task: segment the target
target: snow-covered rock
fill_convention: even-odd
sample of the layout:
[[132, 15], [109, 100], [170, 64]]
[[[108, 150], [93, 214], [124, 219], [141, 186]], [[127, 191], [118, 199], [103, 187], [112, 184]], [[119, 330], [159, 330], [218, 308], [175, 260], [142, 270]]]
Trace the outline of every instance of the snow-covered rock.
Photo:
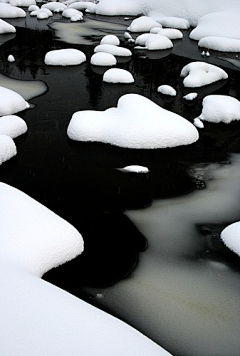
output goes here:
[[220, 236], [225, 245], [231, 250], [240, 256], [240, 222], [238, 221], [228, 226], [221, 232]]
[[13, 140], [10, 136], [6, 135], [0, 134], [0, 165], [11, 158], [15, 156], [17, 152], [16, 146]]
[[92, 65], [101, 66], [112, 66], [117, 64], [117, 61], [115, 57], [111, 54], [110, 53], [98, 52], [93, 54], [90, 60], [90, 62]]
[[53, 1], [42, 5], [41, 8], [41, 9], [46, 8], [53, 12], [56, 10], [61, 9], [63, 10], [67, 9], [67, 6], [64, 4], [60, 2], [57, 2]]
[[10, 33], [14, 33], [16, 32], [16, 28], [10, 24], [5, 21], [1, 19], [0, 20], [0, 34]]
[[1, 19], [6, 18], [22, 18], [26, 17], [26, 12], [22, 9], [15, 6], [13, 6], [9, 4], [4, 3], [0, 3], [0, 17]]
[[181, 31], [177, 29], [164, 28], [157, 30], [157, 28], [154, 28], [149, 32], [165, 36], [169, 38], [170, 40], [181, 39], [183, 38], [183, 35]]
[[9, 63], [10, 62], [11, 63], [15, 61], [15, 59], [13, 55], [9, 55], [7, 59]]
[[158, 87], [157, 90], [160, 93], [166, 95], [172, 96], [176, 96], [176, 94], [177, 94], [175, 89], [169, 85], [162, 85]]
[[195, 118], [194, 120], [194, 124], [196, 127], [201, 129], [204, 128], [204, 124], [203, 123], [199, 118]]
[[240, 39], [235, 39], [226, 37], [209, 36], [201, 38], [198, 44], [199, 47], [203, 47], [214, 50], [218, 51], [227, 52], [240, 52]]
[[0, 86], [0, 99], [1, 97], [0, 104], [0, 116], [9, 115], [11, 115], [24, 110], [30, 107], [30, 106], [23, 98], [23, 97], [14, 91]]
[[113, 45], [109, 44], [103, 44], [95, 47], [94, 51], [95, 53], [102, 52], [109, 53], [115, 56], [123, 57], [125, 56], [127, 57], [132, 55], [131, 51], [130, 50], [126, 48]]
[[200, 120], [206, 121], [214, 123], [218, 123], [222, 122], [227, 124], [233, 121], [240, 121], [240, 101], [232, 97], [223, 95], [207, 95], [203, 100], [203, 106], [201, 115], [199, 117]]
[[134, 79], [132, 75], [129, 71], [122, 69], [117, 68], [113, 68], [106, 71], [103, 76], [103, 81], [109, 83], [125, 83], [125, 84], [134, 82]]
[[185, 19], [176, 17], [165, 17], [161, 19], [161, 22], [160, 22], [163, 27], [166, 27], [174, 29], [180, 29], [185, 30], [189, 28], [190, 26], [189, 22]]
[[151, 28], [156, 27], [162, 28], [160, 27], [162, 27], [161, 24], [160, 24], [153, 19], [147, 16], [142, 16], [138, 18], [133, 20], [129, 27], [127, 29], [128, 31], [133, 32], [147, 32], [151, 30]]
[[18, 7], [29, 7], [31, 5], [36, 5], [36, 1], [34, 0], [10, 0], [9, 3], [10, 5]]
[[148, 51], [149, 50], [163, 50], [168, 49], [173, 47], [173, 44], [170, 39], [165, 36], [158, 34], [150, 34], [146, 41], [145, 45]]
[[30, 12], [34, 11], [38, 11], [40, 9], [39, 6], [35, 5], [31, 5], [28, 7], [28, 11]]
[[227, 79], [228, 77], [227, 73], [222, 69], [214, 65], [208, 63], [202, 62], [192, 62], [187, 65], [182, 69], [181, 73], [181, 77], [183, 77], [184, 78], [183, 83], [185, 87], [199, 87], [207, 85], [223, 79]]
[[12, 139], [17, 137], [27, 132], [27, 126], [24, 120], [18, 116], [14, 115], [6, 115], [8, 116], [4, 116], [0, 117], [0, 135], [7, 135], [11, 137]]
[[62, 17], [71, 18], [69, 19], [75, 18], [73, 19], [78, 18], [80, 22], [82, 19], [83, 21], [83, 13], [80, 11], [73, 8], [68, 8], [62, 12]]
[[197, 129], [189, 121], [178, 115], [162, 108], [157, 105], [150, 100], [138, 94], [126, 94], [119, 99], [117, 108], [111, 108], [105, 111], [100, 112], [89, 110], [76, 112], [73, 116], [69, 124], [67, 131], [69, 138], [78, 141], [98, 141], [123, 147], [147, 149], [173, 147], [183, 145], [187, 145], [197, 141], [199, 137]]
[[117, 46], [119, 46], [120, 42], [119, 38], [115, 35], [108, 35], [104, 36], [101, 40], [100, 45], [105, 44], [109, 44]]
[[123, 172], [132, 173], [138, 173], [145, 174], [149, 173], [149, 169], [146, 167], [138, 165], [129, 165], [131, 166], [127, 166], [123, 168], [118, 169]]
[[70, 49], [66, 49], [54, 50], [47, 53], [44, 60], [46, 65], [63, 66], [78, 65], [86, 61], [86, 57], [84, 53], [81, 51], [76, 49], [68, 48]]
[[136, 45], [145, 47], [146, 46], [146, 42], [148, 38], [150, 35], [150, 33], [144, 33], [136, 37], [135, 43]]
[[194, 92], [192, 93], [190, 93], [182, 97], [186, 100], [191, 101], [195, 99], [196, 97], [197, 99], [198, 93]]

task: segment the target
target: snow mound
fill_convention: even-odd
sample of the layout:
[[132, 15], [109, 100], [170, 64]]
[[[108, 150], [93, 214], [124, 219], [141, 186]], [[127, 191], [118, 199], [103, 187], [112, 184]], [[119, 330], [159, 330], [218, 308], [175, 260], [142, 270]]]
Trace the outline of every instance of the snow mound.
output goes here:
[[34, 11], [38, 11], [39, 10], [39, 6], [35, 5], [31, 5], [28, 7], [28, 11], [30, 12]]
[[131, 51], [129, 49], [113, 45], [109, 44], [103, 44], [96, 46], [94, 50], [95, 53], [102, 52], [109, 53], [113, 55], [121, 57], [121, 56], [125, 56], [127, 57], [132, 55]]
[[148, 50], [161, 50], [168, 49], [173, 47], [173, 44], [170, 39], [165, 36], [157, 34], [150, 34], [146, 41], [145, 45]]
[[178, 39], [182, 39], [183, 37], [183, 35], [181, 31], [176, 29], [163, 29], [159, 29], [155, 27], [149, 32], [152, 33], [153, 33], [165, 36], [169, 38], [171, 40]]
[[119, 46], [120, 42], [119, 38], [117, 36], [113, 35], [107, 35], [103, 37], [100, 43], [101, 45], [104, 44], [109, 44], [117, 46]]
[[11, 63], [15, 61], [15, 59], [13, 55], [9, 55], [7, 59], [9, 63], [10, 62]]
[[228, 226], [222, 231], [220, 236], [225, 245], [231, 250], [240, 256], [240, 222], [236, 222]]
[[52, 1], [54, 2], [50, 2], [42, 5], [41, 8], [41, 9], [45, 8], [49, 9], [49, 10], [54, 12], [55, 10], [62, 9], [64, 10], [67, 9], [67, 6], [64, 4], [60, 2], [58, 2]]
[[[88, 10], [92, 9], [94, 13], [94, 10], [95, 4], [90, 2], [82, 1], [76, 1], [78, 2], [73, 2], [70, 4], [69, 4], [68, 8], [72, 8], [76, 9], [80, 11], [85, 11], [83, 10], [90, 9]], [[67, 4], [67, 2], [64, 3]]]
[[157, 88], [157, 92], [158, 92], [165, 95], [176, 96], [176, 94], [177, 94], [175, 89], [172, 87], [168, 85], [162, 85]]
[[144, 33], [138, 36], [137, 37], [135, 41], [135, 44], [141, 46], [145, 47], [146, 46], [146, 42], [148, 38], [150, 35], [150, 33]]
[[24, 120], [18, 116], [14, 115], [6, 115], [8, 116], [4, 116], [0, 117], [0, 135], [7, 135], [11, 137], [12, 139], [17, 137], [27, 132], [27, 126]]
[[160, 27], [162, 27], [161, 24], [160, 24], [153, 19], [147, 16], [142, 16], [138, 18], [133, 20], [129, 27], [127, 29], [128, 31], [133, 32], [147, 32], [151, 30], [151, 28], [156, 27], [162, 28]]
[[140, 173], [145, 174], [149, 173], [149, 169], [147, 167], [136, 165], [129, 165], [131, 166], [127, 166], [123, 168], [118, 169], [121, 170], [122, 172], [133, 173]]
[[16, 32], [16, 28], [10, 24], [5, 21], [1, 19], [0, 20], [0, 34], [10, 33], [14, 33]]
[[218, 67], [214, 65], [208, 63], [202, 62], [192, 62], [187, 65], [182, 69], [181, 73], [181, 77], [185, 78], [183, 81], [184, 86], [187, 87], [199, 87], [207, 85], [223, 79], [227, 79], [228, 77], [227, 73], [225, 71]]
[[138, 94], [126, 94], [119, 99], [117, 108], [111, 108], [105, 111], [99, 112], [89, 110], [76, 112], [72, 117], [67, 130], [68, 137], [77, 141], [97, 141], [123, 147], [147, 149], [173, 147], [183, 145], [187, 145], [197, 141], [199, 137], [197, 129], [190, 122], [178, 115], [162, 108], [157, 105], [150, 100]]
[[9, 4], [4, 3], [0, 3], [0, 18], [21, 18], [26, 17], [26, 12], [22, 9], [15, 6], [13, 6]]
[[62, 17], [70, 18], [70, 19], [74, 18], [73, 19], [77, 18], [79, 21], [83, 20], [83, 13], [80, 11], [73, 8], [68, 8], [62, 12]]
[[0, 104], [0, 116], [15, 114], [16, 113], [24, 110], [30, 107], [30, 106], [23, 98], [23, 97], [14, 91], [0, 86], [0, 99], [1, 97]]
[[201, 129], [204, 128], [204, 124], [202, 122], [199, 118], [195, 118], [194, 120], [194, 124], [196, 127]]
[[189, 28], [190, 26], [189, 22], [185, 19], [176, 17], [165, 17], [161, 19], [161, 22], [160, 22], [163, 27], [166, 27], [174, 29], [180, 29], [185, 30]]
[[200, 39], [199, 43], [198, 41], [198, 46], [218, 51], [227, 52], [240, 52], [240, 39], [234, 39], [226, 37], [208, 36]]
[[45, 56], [45, 60], [44, 60], [46, 65], [61, 66], [65, 66], [78, 65], [86, 61], [86, 57], [84, 53], [79, 50], [68, 48], [70, 49], [65, 49], [55, 50], [48, 52]]
[[4, 162], [8, 160], [17, 154], [16, 146], [14, 142], [10, 136], [6, 135], [0, 134], [0, 165]]
[[109, 83], [133, 83], [134, 81], [134, 79], [132, 75], [129, 71], [122, 69], [117, 68], [113, 68], [106, 71], [103, 76], [103, 81]]
[[117, 61], [115, 57], [111, 54], [109, 53], [100, 52], [93, 54], [90, 60], [90, 62], [92, 65], [101, 66], [111, 66], [116, 65]]
[[199, 117], [200, 120], [204, 120], [209, 122], [216, 123], [222, 122], [227, 124], [233, 121], [240, 121], [240, 101], [232, 97], [223, 95], [207, 95], [203, 100], [203, 106], [201, 115]]
[[197, 99], [198, 93], [192, 92], [194, 93], [190, 93], [182, 97], [186, 100], [191, 101], [195, 99], [196, 97]]
[[36, 5], [36, 1], [34, 0], [10, 0], [9, 3], [10, 5], [18, 7], [29, 7], [31, 5]]

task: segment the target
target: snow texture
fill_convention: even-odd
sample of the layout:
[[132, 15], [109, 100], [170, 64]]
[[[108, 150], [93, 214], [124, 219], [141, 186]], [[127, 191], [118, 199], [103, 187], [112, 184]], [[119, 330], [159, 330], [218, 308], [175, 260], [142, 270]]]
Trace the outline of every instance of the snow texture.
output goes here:
[[0, 117], [0, 135], [7, 135], [11, 137], [11, 138], [15, 138], [23, 134], [27, 131], [27, 126], [24, 120], [18, 116], [14, 115], [6, 115], [8, 116], [4, 116]]
[[46, 65], [59, 66], [65, 66], [78, 65], [86, 61], [86, 57], [84, 53], [80, 50], [74, 49], [68, 48], [70, 49], [66, 49], [54, 50], [47, 53], [44, 60]]
[[112, 66], [117, 64], [117, 61], [115, 57], [111, 54], [109, 53], [100, 52], [93, 54], [90, 60], [90, 62], [92, 65], [101, 66]]
[[[145, 33], [141, 35], [139, 35], [136, 39], [135, 44], [141, 46], [145, 47], [148, 50], [161, 50], [168, 49], [173, 47], [173, 44], [170, 39], [165, 36], [157, 34], [149, 33]], [[138, 49], [138, 47], [135, 47], [135, 49]]]
[[62, 12], [62, 17], [70, 18], [70, 19], [74, 18], [78, 18], [79, 21], [83, 20], [83, 13], [80, 11], [72, 8], [68, 8]]
[[102, 52], [109, 53], [113, 55], [121, 57], [125, 56], [127, 57], [132, 55], [131, 51], [129, 49], [113, 45], [109, 44], [102, 44], [97, 46], [96, 46], [94, 50], [95, 53]]
[[176, 94], [177, 94], [175, 89], [172, 87], [168, 85], [162, 85], [158, 87], [157, 90], [160, 93], [166, 95], [172, 96], [176, 96]]
[[240, 101], [232, 97], [223, 95], [207, 95], [203, 100], [203, 106], [201, 115], [199, 117], [200, 120], [202, 120], [214, 123], [218, 123], [222, 122], [228, 124], [233, 121], [240, 121]]
[[202, 62], [192, 62], [187, 65], [182, 69], [181, 73], [181, 77], [183, 77], [184, 78], [183, 83], [185, 87], [200, 87], [211, 84], [215, 82], [223, 79], [227, 79], [228, 77], [227, 73], [222, 69], [214, 65], [208, 63]]
[[198, 132], [192, 124], [181, 116], [161, 108], [150, 100], [138, 94], [126, 94], [119, 99], [117, 108], [111, 108], [105, 111], [100, 112], [89, 110], [76, 112], [73, 116], [69, 124], [67, 132], [69, 138], [78, 141], [97, 141], [123, 147], [147, 149], [173, 147], [183, 145], [187, 145], [197, 141], [199, 137]]
[[150, 33], [153, 33], [163, 35], [167, 37], [171, 40], [178, 39], [182, 39], [183, 37], [183, 35], [181, 31], [176, 29], [164, 29], [160, 29], [156, 27], [155, 27], [151, 29]]
[[227, 52], [240, 52], [240, 39], [235, 39], [226, 37], [208, 36], [200, 39], [199, 43], [198, 41], [198, 46], [218, 51]]
[[59, 9], [63, 9], [63, 10], [67, 9], [67, 6], [64, 4], [60, 2], [58, 2], [52, 1], [54, 2], [50, 2], [42, 5], [41, 8], [41, 9], [46, 8], [50, 10], [50, 11], [54, 11]]
[[4, 3], [0, 3], [0, 17], [1, 19], [6, 18], [21, 18], [26, 17], [26, 12], [22, 9], [15, 6], [13, 6], [9, 4]]
[[0, 34], [10, 33], [14, 33], [16, 32], [16, 28], [10, 24], [5, 21], [1, 19], [0, 20]]
[[0, 165], [4, 162], [15, 156], [17, 152], [15, 143], [14, 142], [10, 136], [6, 135], [0, 134]]
[[109, 83], [125, 83], [125, 84], [134, 82], [134, 79], [132, 75], [129, 71], [122, 69], [117, 68], [113, 68], [106, 71], [103, 76], [103, 81]]
[[156, 27], [162, 28], [160, 27], [162, 27], [161, 24], [160, 24], [153, 19], [147, 16], [142, 16], [138, 18], [133, 20], [129, 27], [127, 29], [128, 31], [133, 32], [147, 32], [151, 30], [151, 28]]
[[231, 250], [240, 256], [240, 222], [238, 221], [228, 226], [222, 231], [220, 236], [225, 245]]
[[119, 38], [117, 36], [113, 35], [107, 35], [103, 37], [100, 43], [101, 45], [104, 44], [109, 44], [117, 46], [119, 46], [120, 42]]
[[31, 5], [36, 5], [36, 1], [34, 0], [10, 0], [9, 3], [10, 5], [18, 7], [29, 7]]
[[1, 97], [0, 106], [0, 116], [15, 114], [16, 113], [24, 110], [30, 107], [30, 106], [23, 98], [23, 97], [14, 91], [0, 86], [0, 99]]

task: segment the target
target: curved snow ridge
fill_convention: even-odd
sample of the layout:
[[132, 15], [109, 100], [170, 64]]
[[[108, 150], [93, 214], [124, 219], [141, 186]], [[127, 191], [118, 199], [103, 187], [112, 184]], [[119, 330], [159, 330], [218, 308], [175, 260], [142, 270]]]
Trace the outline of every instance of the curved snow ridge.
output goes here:
[[174, 147], [182, 145], [187, 145], [197, 141], [199, 137], [198, 132], [194, 125], [182, 117], [176, 114], [162, 108], [150, 100], [138, 94], [126, 94], [119, 99], [117, 108], [111, 108], [105, 111], [100, 112], [89, 110], [76, 112], [72, 117], [67, 130], [68, 137], [77, 141], [85, 141], [109, 143], [117, 146], [131, 148], [148, 149]]

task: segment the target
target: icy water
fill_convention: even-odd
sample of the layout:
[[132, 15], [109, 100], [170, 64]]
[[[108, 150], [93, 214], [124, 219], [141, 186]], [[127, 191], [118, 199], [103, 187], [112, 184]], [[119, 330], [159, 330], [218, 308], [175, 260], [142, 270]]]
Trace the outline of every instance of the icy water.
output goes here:
[[[93, 68], [89, 63], [94, 47], [105, 33], [117, 33], [125, 47], [123, 34], [128, 23], [121, 18], [87, 17], [83, 25], [60, 20], [60, 15], [54, 15], [54, 19], [39, 21], [33, 18], [10, 20], [18, 28], [15, 36], [0, 36], [0, 84], [20, 92], [31, 104], [31, 109], [18, 114], [28, 123], [28, 133], [15, 140], [18, 152], [17, 156], [0, 166], [0, 180], [22, 190], [51, 209], [71, 223], [82, 233], [85, 241], [85, 252], [75, 260], [48, 273], [44, 278], [131, 324], [175, 355], [240, 355], [240, 314], [239, 310], [240, 294], [239, 258], [224, 247], [219, 238], [220, 233], [225, 226], [239, 219], [240, 212], [240, 123], [224, 124], [206, 124], [197, 143], [189, 146], [162, 150], [130, 150], [97, 143], [77, 143], [68, 139], [66, 133], [67, 127], [73, 113], [84, 109], [103, 110], [115, 106], [120, 96], [134, 92], [145, 96], [167, 109], [183, 116], [191, 121], [201, 113], [202, 98], [209, 94], [226, 94], [240, 99], [240, 73], [237, 58], [226, 53], [212, 53], [208, 61], [221, 66], [228, 72], [229, 79], [197, 90], [199, 96], [195, 102], [187, 102], [181, 97], [192, 91], [183, 87], [180, 72], [184, 65], [193, 60], [203, 60], [195, 42], [188, 40], [186, 31], [183, 41], [177, 41], [172, 51], [161, 51], [152, 53], [134, 52], [132, 57], [118, 63], [118, 67], [130, 70], [136, 83], [128, 85], [111, 85], [102, 82], [103, 68]], [[44, 56], [49, 50], [70, 47], [81, 49], [87, 56], [87, 62], [79, 66], [63, 68], [44, 66]], [[117, 169], [132, 164], [147, 166], [151, 172], [146, 175], [127, 174]], [[157, 87], [162, 84], [170, 84], [178, 91], [177, 98], [168, 98], [157, 93]], [[6, 57], [12, 53], [17, 61], [9, 63]]]

